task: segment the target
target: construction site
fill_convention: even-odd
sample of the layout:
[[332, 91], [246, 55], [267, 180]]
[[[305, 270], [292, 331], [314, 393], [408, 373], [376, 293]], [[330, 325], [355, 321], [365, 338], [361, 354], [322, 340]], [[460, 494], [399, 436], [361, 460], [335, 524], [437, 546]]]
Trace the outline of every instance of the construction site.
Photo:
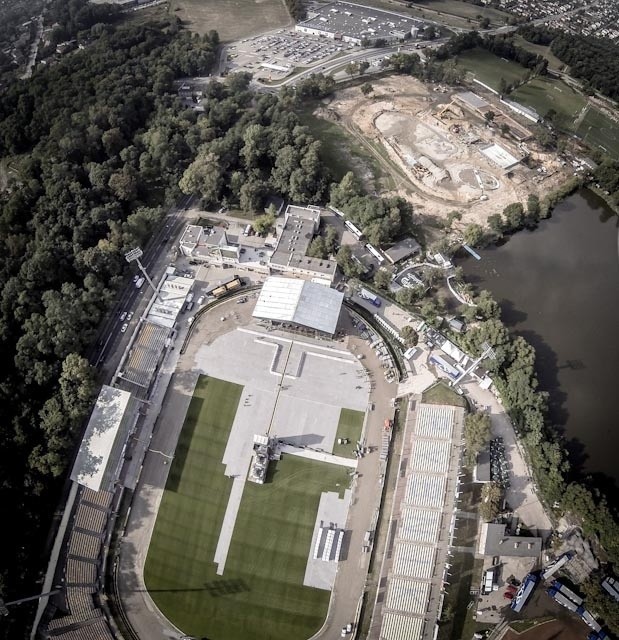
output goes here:
[[527, 126], [515, 120], [497, 98], [467, 91], [422, 83], [408, 76], [393, 76], [374, 82], [372, 95], [365, 97], [355, 87], [339, 91], [325, 108], [320, 109], [317, 115], [336, 121], [347, 129], [390, 172], [395, 181], [395, 192], [415, 204], [417, 213], [441, 217], [455, 209], [463, 214], [462, 223], [484, 223], [489, 215], [499, 212], [508, 204], [518, 201], [525, 202], [530, 193], [545, 194], [560, 185], [570, 174], [555, 155], [543, 150]]

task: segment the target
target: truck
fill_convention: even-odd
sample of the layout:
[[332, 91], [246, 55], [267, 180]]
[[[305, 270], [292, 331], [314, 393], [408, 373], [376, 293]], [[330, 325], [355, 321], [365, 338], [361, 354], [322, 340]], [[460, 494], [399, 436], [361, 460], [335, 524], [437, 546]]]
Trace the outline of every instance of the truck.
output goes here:
[[593, 616], [589, 611], [585, 609], [581, 614], [581, 618], [589, 627], [593, 629], [593, 631], [599, 634], [601, 630], [601, 625], [597, 622]]
[[381, 307], [381, 300], [374, 294], [370, 291], [362, 287], [359, 292], [359, 296], [363, 299], [368, 300], [372, 304], [377, 307]]
[[569, 610], [581, 616], [584, 611], [584, 609], [582, 606], [577, 604], [563, 594], [558, 590], [554, 588], [551, 588], [547, 590], [548, 595], [559, 604]]
[[583, 598], [577, 595], [560, 581], [555, 579], [552, 584], [551, 588], [561, 593], [566, 597], [579, 606], [583, 604]]
[[566, 564], [567, 564], [573, 555], [569, 552], [562, 555], [555, 561], [550, 563], [544, 570], [542, 574], [542, 579], [547, 580]]
[[511, 609], [518, 613], [523, 609], [526, 603], [533, 592], [538, 581], [538, 577], [534, 573], [529, 573], [524, 579], [516, 595], [511, 602]]

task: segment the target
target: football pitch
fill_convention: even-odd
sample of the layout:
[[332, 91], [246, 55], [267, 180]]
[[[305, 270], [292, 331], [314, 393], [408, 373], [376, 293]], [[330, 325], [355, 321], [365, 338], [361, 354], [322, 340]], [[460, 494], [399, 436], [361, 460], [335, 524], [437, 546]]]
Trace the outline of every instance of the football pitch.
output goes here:
[[347, 471], [342, 467], [287, 455], [270, 466], [265, 485], [246, 483], [223, 575], [217, 575], [213, 559], [233, 479], [224, 476], [224, 466], [221, 462], [243, 387], [232, 383], [202, 376], [198, 382], [185, 420], [160, 507], [145, 566], [145, 583], [151, 596], [164, 615], [185, 634], [224, 640], [307, 638], [317, 631], [325, 619], [330, 592], [302, 586], [320, 496], [323, 491], [338, 491], [341, 495], [350, 483]]

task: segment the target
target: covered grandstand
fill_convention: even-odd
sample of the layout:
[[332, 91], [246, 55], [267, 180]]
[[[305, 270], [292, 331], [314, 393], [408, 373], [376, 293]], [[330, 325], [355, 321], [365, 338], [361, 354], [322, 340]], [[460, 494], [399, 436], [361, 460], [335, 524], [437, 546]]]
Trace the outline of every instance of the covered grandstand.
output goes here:
[[462, 421], [462, 409], [450, 406], [419, 404], [410, 447], [401, 453], [406, 462], [405, 475], [398, 483], [391, 522], [393, 542], [382, 578], [384, 587], [379, 591], [373, 624], [381, 640], [420, 640], [433, 637], [434, 625], [428, 622], [438, 617], [438, 603], [442, 589], [436, 577], [441, 571], [440, 565], [443, 561], [445, 529], [452, 513], [447, 513], [450, 487], [450, 475], [457, 464], [458, 453], [453, 446], [458, 434], [455, 427]]
[[335, 333], [341, 309], [343, 298], [343, 294], [327, 286], [309, 281], [275, 276], [271, 276], [265, 281], [253, 313], [253, 317], [268, 321], [275, 325], [293, 325], [331, 336]]
[[96, 492], [112, 490], [122, 459], [122, 455], [130, 432], [137, 418], [137, 406], [129, 392], [104, 385], [101, 389], [81, 443], [71, 474], [71, 480]]

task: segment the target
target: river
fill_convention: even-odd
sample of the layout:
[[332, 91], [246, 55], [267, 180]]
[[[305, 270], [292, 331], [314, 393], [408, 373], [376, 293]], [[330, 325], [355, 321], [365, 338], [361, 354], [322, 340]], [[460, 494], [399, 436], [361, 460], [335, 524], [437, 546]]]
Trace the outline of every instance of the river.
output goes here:
[[550, 419], [563, 430], [575, 461], [583, 472], [604, 474], [619, 486], [619, 397], [617, 381], [619, 366], [619, 268], [618, 220], [604, 201], [587, 189], [568, 198], [556, 207], [551, 218], [542, 222], [536, 230], [517, 233], [503, 245], [479, 251], [481, 262], [469, 257], [462, 264], [468, 281], [480, 289], [489, 289], [502, 308], [504, 322], [513, 330], [527, 339], [537, 350], [537, 367], [540, 387], [550, 393]]

